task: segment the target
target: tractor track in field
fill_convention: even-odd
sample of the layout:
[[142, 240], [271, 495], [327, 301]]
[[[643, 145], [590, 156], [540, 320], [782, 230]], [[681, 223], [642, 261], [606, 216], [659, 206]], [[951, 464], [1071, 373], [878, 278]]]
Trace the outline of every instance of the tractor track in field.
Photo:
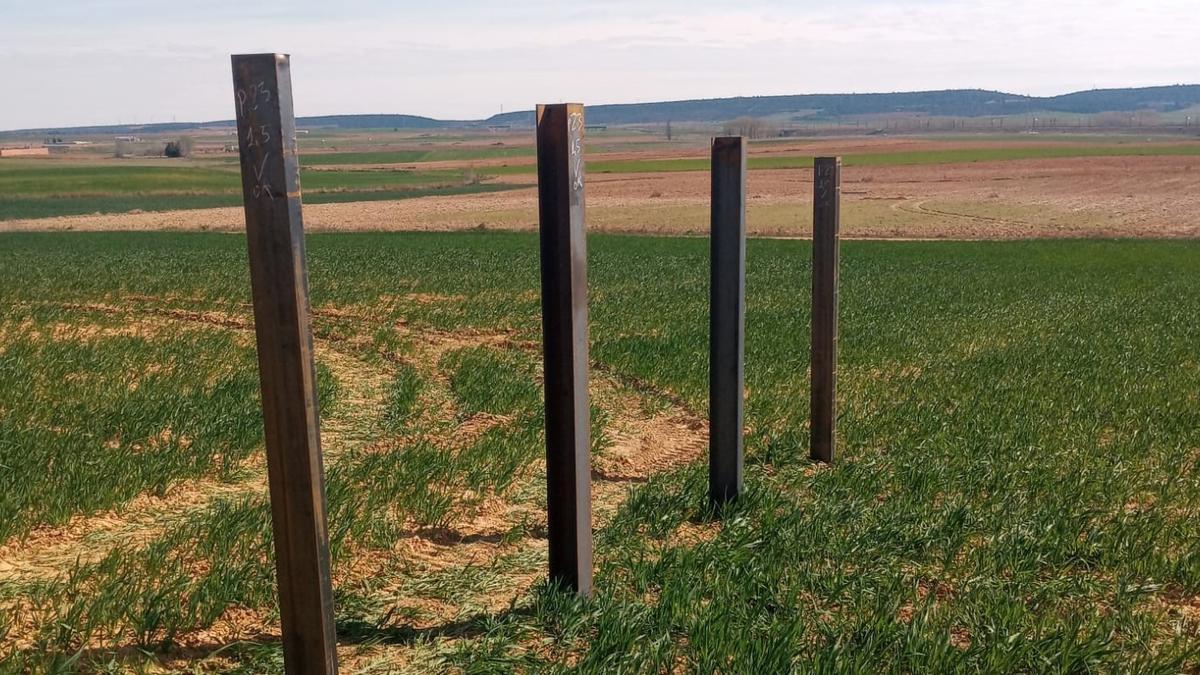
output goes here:
[[962, 213], [929, 207], [927, 206], [928, 200], [918, 200], [910, 205], [906, 202], [898, 202], [892, 206], [897, 210], [918, 215], [951, 217], [971, 221], [1013, 227], [1034, 228], [1038, 225], [1025, 220]]
[[[239, 468], [247, 478], [225, 482], [209, 478], [180, 480], [166, 489], [161, 496], [142, 494], [127, 503], [102, 512], [75, 517], [65, 524], [37, 527], [25, 535], [0, 544], [0, 582], [53, 578], [77, 565], [96, 562], [118, 546], [146, 543], [210, 506], [215, 500], [261, 495], [267, 492], [265, 455], [259, 450], [246, 459]], [[330, 369], [340, 386], [340, 400], [332, 414], [326, 413], [321, 420], [322, 449], [326, 462], [331, 464], [346, 451], [373, 442], [372, 423], [381, 410], [390, 375], [336, 346], [350, 339], [342, 334], [314, 331], [314, 354], [318, 362]], [[252, 318], [218, 311], [146, 306], [123, 306], [106, 303], [40, 303], [63, 309], [130, 317], [127, 325], [147, 333], [184, 322], [249, 333], [254, 329]], [[436, 363], [445, 352], [472, 346], [508, 346], [512, 338], [505, 332], [461, 335], [439, 331], [408, 331], [423, 348], [418, 362]], [[312, 315], [345, 318], [346, 313], [318, 309]]]
[[[263, 452], [255, 452], [240, 465], [240, 473], [246, 476], [239, 480], [223, 481], [207, 478], [179, 480], [159, 495], [143, 494], [120, 506], [99, 513], [75, 517], [65, 524], [39, 527], [24, 536], [0, 544], [0, 582], [51, 578], [60, 575], [75, 565], [96, 562], [118, 546], [144, 544], [205, 509], [218, 500], [265, 494], [267, 487]], [[388, 379], [375, 368], [321, 340], [314, 340], [315, 357], [333, 372], [343, 390], [336, 413], [322, 419], [322, 444], [327, 458], [334, 459], [347, 448], [366, 441], [357, 431], [363, 412], [381, 404]], [[233, 330], [250, 331], [253, 327], [250, 321], [219, 312], [158, 308], [148, 311], [95, 303], [83, 304], [66, 303], [59, 307], [111, 314], [130, 314], [133, 321], [174, 323], [189, 322]]]
[[[524, 471], [523, 485], [513, 489], [527, 496], [513, 500], [510, 495], [488, 495], [443, 529], [415, 528], [400, 536], [390, 551], [360, 551], [333, 570], [338, 586], [368, 583], [382, 567], [400, 565], [419, 575], [435, 575], [448, 568], [494, 566], [515, 556], [526, 563], [505, 568], [504, 590], [454, 603], [436, 602], [400, 587], [395, 589], [395, 606], [416, 613], [415, 628], [441, 625], [468, 610], [500, 611], [545, 576], [544, 506], [530, 496], [544, 489], [544, 461], [540, 459]], [[539, 345], [503, 331], [445, 331], [410, 327], [401, 320], [393, 325], [413, 346], [412, 354], [385, 355], [382, 366], [371, 364], [350, 352], [353, 335], [314, 330], [315, 357], [338, 380], [339, 402], [321, 418], [322, 446], [329, 466], [354, 449], [372, 449], [381, 442], [378, 426], [393, 373], [387, 366], [389, 359], [413, 365], [432, 385], [419, 406], [449, 452], [508, 419], [482, 414], [458, 421], [447, 377], [438, 366], [442, 356], [454, 350], [476, 347], [536, 351]], [[63, 525], [40, 527], [21, 537], [0, 544], [0, 586], [54, 580], [78, 565], [97, 561], [119, 547], [136, 550], [222, 500], [266, 495], [266, 462], [260, 450], [244, 461], [240, 480], [222, 481], [205, 478], [179, 481], [159, 496], [144, 494], [105, 512], [77, 517]], [[592, 456], [594, 527], [600, 527], [616, 513], [631, 488], [657, 474], [701, 459], [707, 446], [707, 423], [675, 397], [596, 365], [592, 371], [593, 401], [609, 414], [606, 423], [607, 447]], [[129, 324], [149, 330], [196, 324], [252, 334], [252, 317], [219, 311], [102, 303], [43, 303], [70, 310], [128, 317]], [[179, 658], [242, 639], [278, 636], [278, 626], [264, 620], [255, 610], [231, 608], [215, 624], [177, 637]], [[374, 318], [335, 308], [314, 310], [314, 317], [370, 321]], [[377, 654], [384, 647], [344, 646], [348, 660]], [[521, 537], [510, 537], [515, 524], [534, 523]], [[113, 646], [94, 645], [100, 652]], [[385, 443], [380, 452], [397, 446]]]

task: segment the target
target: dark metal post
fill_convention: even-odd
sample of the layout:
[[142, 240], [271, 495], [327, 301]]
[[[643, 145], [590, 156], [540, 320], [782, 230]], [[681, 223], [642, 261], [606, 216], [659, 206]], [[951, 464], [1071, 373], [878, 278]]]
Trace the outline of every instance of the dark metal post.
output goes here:
[[323, 473], [302, 221], [297, 149], [288, 55], [275, 54], [233, 55], [232, 60], [236, 112], [265, 433], [285, 667], [289, 675], [337, 673], [336, 646]]
[[592, 589], [592, 557], [589, 402], [588, 389], [588, 330], [583, 157], [584, 113], [582, 104], [538, 105], [537, 110], [537, 158], [539, 205], [547, 459], [549, 563], [551, 579], [586, 596]]
[[814, 160], [814, 178], [813, 280], [811, 354], [811, 435], [810, 458], [829, 463], [834, 459], [836, 431], [836, 384], [839, 244], [840, 179], [841, 163], [840, 157], [821, 157]]
[[745, 230], [746, 147], [744, 137], [713, 138], [711, 153], [711, 244], [710, 321], [710, 462], [709, 481], [711, 502], [719, 504], [735, 499], [742, 488], [743, 452]]

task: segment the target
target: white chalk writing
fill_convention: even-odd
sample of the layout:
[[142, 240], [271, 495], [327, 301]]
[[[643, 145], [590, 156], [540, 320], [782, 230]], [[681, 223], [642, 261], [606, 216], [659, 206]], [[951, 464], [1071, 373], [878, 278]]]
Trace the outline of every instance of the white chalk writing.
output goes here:
[[247, 127], [245, 139], [247, 144], [251, 146], [256, 147], [270, 143], [271, 137], [268, 125], [263, 124], [256, 127], [252, 125]]
[[257, 110], [258, 106], [268, 104], [271, 99], [271, 92], [267, 87], [265, 81], [260, 81], [245, 89], [239, 89], [236, 94], [239, 107], [239, 115], [245, 115], [248, 110], [252, 111]]
[[570, 157], [572, 165], [573, 181], [573, 190], [582, 190], [584, 184], [582, 147], [584, 124], [582, 112], [574, 112], [569, 115], [568, 121], [570, 144]]
[[828, 163], [822, 163], [816, 166], [817, 200], [820, 201], [826, 200], [832, 190], [836, 189], [835, 180], [835, 165]]
[[253, 189], [253, 194], [255, 198], [265, 195], [269, 198], [273, 197], [270, 187], [269, 182], [264, 180], [265, 171], [270, 154], [268, 151], [263, 156], [261, 165], [255, 169], [255, 185]]

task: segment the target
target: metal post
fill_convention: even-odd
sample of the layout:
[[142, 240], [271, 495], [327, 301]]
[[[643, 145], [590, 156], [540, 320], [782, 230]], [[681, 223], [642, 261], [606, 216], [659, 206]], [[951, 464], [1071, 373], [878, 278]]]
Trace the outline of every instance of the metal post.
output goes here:
[[538, 105], [537, 110], [537, 160], [539, 203], [547, 463], [547, 495], [550, 579], [585, 596], [591, 594], [593, 557], [591, 524], [590, 443], [588, 379], [588, 331], [583, 158], [584, 112], [582, 104]]
[[709, 474], [710, 500], [717, 505], [737, 498], [742, 486], [743, 451], [745, 228], [746, 145], [744, 137], [714, 137], [711, 150], [711, 245], [710, 320], [710, 466]]
[[841, 161], [839, 157], [815, 158], [814, 170], [813, 292], [812, 303], [811, 368], [811, 434], [810, 455], [812, 459], [828, 463], [834, 461], [836, 430], [836, 384], [839, 244], [840, 177]]
[[278, 54], [233, 55], [232, 66], [263, 411], [285, 667], [289, 675], [337, 673], [336, 646], [323, 473], [300, 197], [299, 172], [288, 55]]

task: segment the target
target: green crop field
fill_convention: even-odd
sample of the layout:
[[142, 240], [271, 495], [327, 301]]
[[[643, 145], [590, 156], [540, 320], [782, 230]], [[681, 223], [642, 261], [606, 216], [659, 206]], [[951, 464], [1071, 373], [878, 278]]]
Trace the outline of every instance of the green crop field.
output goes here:
[[533, 146], [519, 146], [515, 147], [466, 148], [443, 147], [427, 150], [312, 153], [302, 156], [302, 164], [306, 166], [335, 165], [413, 163], [443, 161], [456, 161], [519, 157], [533, 157], [535, 153]]
[[[747, 436], [746, 494], [719, 517], [708, 508], [703, 418], [707, 412], [708, 252], [706, 240], [592, 235], [589, 242], [597, 567], [596, 597], [582, 601], [545, 585], [537, 239], [531, 234], [474, 233], [311, 235], [308, 248], [341, 658], [346, 672], [879, 672], [1188, 672], [1200, 667], [1200, 359], [1200, 244], [1180, 241], [847, 242], [842, 245], [839, 460], [828, 468], [807, 460], [810, 247], [806, 242], [753, 240], [748, 244], [746, 342]], [[281, 671], [269, 511], [266, 500], [244, 237], [200, 233], [0, 234], [0, 588], [0, 672]], [[637, 456], [638, 439], [678, 451], [671, 456]]]
[[[238, 165], [226, 162], [198, 162], [189, 164], [131, 165], [101, 162], [73, 163], [0, 161], [0, 221], [6, 220], [100, 213], [121, 213], [134, 210], [155, 211], [241, 205], [241, 185]], [[478, 178], [469, 178], [460, 169], [408, 170], [315, 170], [302, 170], [301, 177], [306, 202], [313, 203], [399, 199], [440, 194], [459, 194], [507, 189], [513, 187], [478, 182]]]

